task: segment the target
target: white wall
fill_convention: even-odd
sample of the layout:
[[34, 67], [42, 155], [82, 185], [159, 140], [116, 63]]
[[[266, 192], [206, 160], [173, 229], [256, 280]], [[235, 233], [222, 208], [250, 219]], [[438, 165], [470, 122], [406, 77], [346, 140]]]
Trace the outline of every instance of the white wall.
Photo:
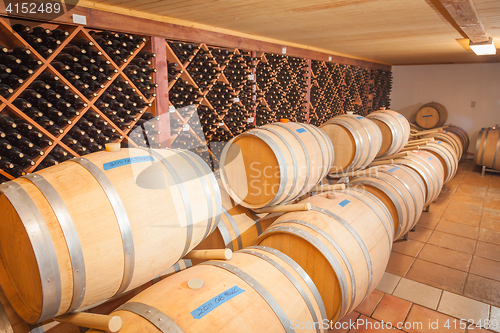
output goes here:
[[[468, 132], [471, 142], [468, 151], [473, 153], [478, 132], [483, 127], [489, 127], [500, 123], [500, 64], [469, 64], [435, 65], [393, 66], [393, 84], [391, 96], [391, 109], [402, 113], [411, 121], [415, 121], [415, 115], [421, 105], [432, 101], [443, 104], [448, 112], [448, 123], [460, 126]], [[471, 102], [475, 102], [475, 107], [471, 107]]]

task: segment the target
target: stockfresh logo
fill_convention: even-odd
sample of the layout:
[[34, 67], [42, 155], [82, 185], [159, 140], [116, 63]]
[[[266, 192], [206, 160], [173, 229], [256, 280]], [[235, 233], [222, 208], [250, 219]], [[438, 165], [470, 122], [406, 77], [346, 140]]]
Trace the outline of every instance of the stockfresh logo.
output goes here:
[[79, 0], [0, 0], [0, 11], [6, 13], [10, 24], [10, 26], [20, 22], [16, 19], [25, 19], [45, 21], [51, 21], [69, 12], [78, 4]]

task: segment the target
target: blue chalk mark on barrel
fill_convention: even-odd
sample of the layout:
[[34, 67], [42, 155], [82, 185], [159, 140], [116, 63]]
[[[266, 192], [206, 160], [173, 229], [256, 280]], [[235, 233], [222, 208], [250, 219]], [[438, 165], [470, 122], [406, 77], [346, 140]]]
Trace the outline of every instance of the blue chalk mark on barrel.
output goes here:
[[133, 157], [121, 159], [109, 162], [103, 164], [103, 169], [107, 171], [108, 170], [135, 163], [146, 162], [153, 162], [154, 160], [152, 156], [136, 156], [138, 157]]
[[346, 199], [342, 201], [338, 204], [342, 207], [344, 207], [351, 202], [352, 201], [350, 201]]
[[195, 319], [200, 319], [221, 305], [245, 291], [237, 286], [235, 286], [221, 293], [208, 301], [191, 312], [192, 317]]
[[298, 133], [303, 133], [307, 131], [303, 128], [300, 128], [296, 130]]
[[425, 116], [421, 116], [424, 117], [433, 117], [433, 115], [423, 115]]
[[392, 172], [397, 170], [401, 168], [398, 167], [394, 167], [389, 170], [388, 171], [392, 173]]

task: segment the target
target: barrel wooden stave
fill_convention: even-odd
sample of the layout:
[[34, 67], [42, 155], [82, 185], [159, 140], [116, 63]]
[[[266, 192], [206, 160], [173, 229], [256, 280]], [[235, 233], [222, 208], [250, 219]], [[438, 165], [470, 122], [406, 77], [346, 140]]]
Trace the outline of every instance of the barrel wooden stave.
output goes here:
[[500, 129], [496, 128], [482, 128], [478, 135], [476, 143], [475, 153], [474, 158], [474, 162], [478, 165], [487, 167], [491, 169], [500, 170], [500, 160], [499, 156], [500, 146]]
[[[164, 320], [172, 319], [183, 332], [289, 332], [290, 328], [285, 329], [274, 309], [280, 308], [283, 314], [282, 318], [285, 322], [310, 323], [323, 320], [321, 300], [315, 297], [314, 285], [307, 282], [307, 276], [299, 274], [287, 261], [283, 260], [283, 254], [272, 249], [252, 248], [235, 252], [231, 261], [209, 261], [174, 275], [166, 279], [133, 298], [129, 303], [141, 303], [160, 311]], [[119, 308], [112, 314], [122, 317], [123, 327], [120, 332], [162, 332], [148, 321], [136, 314]], [[234, 287], [242, 289], [241, 293], [213, 308], [198, 319], [193, 318], [199, 314], [198, 308], [210, 300]], [[251, 285], [232, 271], [219, 267], [224, 264], [246, 274], [257, 282]], [[202, 289], [190, 289], [186, 284], [192, 278], [201, 278], [204, 282]], [[295, 285], [272, 263], [268, 259], [282, 268], [292, 279], [297, 284]], [[267, 303], [261, 294], [266, 291], [273, 303]], [[303, 329], [309, 332], [316, 332], [316, 329]], [[310, 303], [310, 307], [306, 304], [305, 298]], [[325, 332], [322, 327], [318, 332]]]
[[410, 126], [408, 120], [400, 113], [390, 110], [381, 110], [370, 113], [367, 118], [373, 121], [380, 129], [382, 136], [382, 140], [381, 147], [376, 157], [381, 157], [396, 154], [407, 144], [410, 134]]
[[458, 126], [452, 125], [447, 127], [446, 126], [446, 130], [453, 133], [458, 136], [461, 140], [463, 149], [463, 152], [467, 152], [470, 142], [469, 136], [465, 130]]
[[459, 136], [458, 136], [454, 133], [450, 131], [443, 131], [445, 132], [440, 132], [426, 135], [422, 138], [434, 138], [434, 139], [439, 141], [443, 141], [451, 145], [454, 149], [459, 160], [460, 160], [464, 151], [462, 141]]
[[347, 114], [334, 117], [329, 120], [320, 127], [330, 139], [336, 152], [334, 164], [330, 172], [337, 173], [363, 168], [370, 164], [376, 156], [382, 143], [382, 135], [379, 128], [373, 122], [366, 118], [361, 116]]
[[[374, 289], [381, 278], [387, 264], [393, 239], [393, 224], [390, 214], [380, 201], [368, 193], [351, 189], [343, 191], [334, 191], [313, 196], [303, 201], [311, 203], [314, 209], [307, 211], [285, 213], [258, 238], [255, 244], [275, 248], [291, 257], [307, 272], [317, 287], [324, 301], [328, 318], [335, 321], [340, 319], [362, 302], [366, 295]], [[341, 221], [331, 217], [331, 213], [338, 215]], [[370, 270], [373, 276], [370, 281]]]
[[[46, 228], [52, 242], [45, 240], [42, 244], [54, 252], [42, 250], [56, 268], [38, 265], [30, 240], [26, 235], [22, 219], [5, 194], [0, 195], [0, 207], [8, 213], [2, 217], [4, 225], [9, 225], [0, 231], [2, 262], [0, 269], [0, 282], [11, 304], [23, 319], [32, 324], [45, 319], [42, 303], [54, 298], [51, 317], [65, 313], [73, 299], [74, 282], [85, 283], [85, 293], [79, 307], [86, 307], [114, 296], [127, 276], [130, 283], [124, 291], [133, 289], [149, 281], [180, 259], [188, 237], [187, 226], [187, 211], [193, 216], [192, 238], [186, 250], [190, 250], [199, 243], [208, 232], [216, 226], [216, 213], [220, 211], [220, 195], [213, 175], [198, 178], [188, 159], [195, 165], [201, 161], [184, 152], [169, 150], [156, 151], [169, 162], [177, 162], [174, 168], [184, 187], [183, 192], [191, 205], [186, 204], [177, 182], [156, 156], [149, 156], [147, 151], [136, 149], [124, 149], [117, 153], [102, 152], [86, 155], [84, 160], [102, 173], [112, 185], [101, 185], [115, 190], [118, 196], [105, 192], [94, 176], [78, 162], [71, 161], [37, 172], [33, 182], [22, 177], [4, 186], [20, 186], [16, 192], [24, 192], [35, 202], [31, 211], [40, 213], [39, 225]], [[52, 207], [34, 182], [41, 177], [49, 183], [61, 198], [72, 220], [63, 222], [73, 226], [81, 247], [85, 277], [73, 279], [73, 264], [78, 263], [71, 260], [67, 242], [78, 249], [75, 238], [66, 239]], [[103, 164], [127, 158], [148, 158], [147, 162], [135, 163], [105, 170]], [[127, 242], [123, 242], [117, 216], [119, 216], [125, 237], [131, 237], [134, 252], [125, 261], [124, 246]], [[42, 274], [51, 274], [56, 277], [48, 282], [54, 284], [54, 289], [43, 289], [40, 280]], [[116, 201], [121, 204], [129, 224], [129, 232], [122, 213], [115, 213]], [[8, 246], [15, 233], [18, 250], [14, 251]], [[200, 193], [208, 193], [211, 197], [200, 201]], [[37, 233], [35, 237], [42, 237], [44, 233]], [[57, 291], [61, 292], [59, 305]], [[179, 157], [187, 162], [181, 164]], [[214, 215], [209, 217], [209, 209]], [[168, 233], [158, 232], [167, 229]], [[114, 198], [108, 199], [108, 193]]]
[[421, 150], [427, 151], [433, 154], [439, 159], [443, 166], [445, 174], [444, 184], [450, 181], [455, 175], [458, 169], [458, 164], [459, 160], [455, 149], [451, 145], [444, 141], [435, 141], [433, 142], [429, 142], [425, 145], [421, 146]]
[[440, 127], [444, 125], [448, 117], [448, 113], [446, 109], [442, 104], [434, 102], [423, 104], [417, 112], [416, 119], [417, 124], [424, 129], [428, 129], [436, 127]]
[[308, 124], [290, 123], [270, 124], [248, 131], [234, 138], [226, 145], [221, 156], [221, 177], [224, 187], [229, 194], [238, 204], [251, 209], [280, 204], [292, 201], [297, 197], [307, 192], [321, 180], [327, 173], [333, 161], [333, 147], [327, 136], [317, 127]]

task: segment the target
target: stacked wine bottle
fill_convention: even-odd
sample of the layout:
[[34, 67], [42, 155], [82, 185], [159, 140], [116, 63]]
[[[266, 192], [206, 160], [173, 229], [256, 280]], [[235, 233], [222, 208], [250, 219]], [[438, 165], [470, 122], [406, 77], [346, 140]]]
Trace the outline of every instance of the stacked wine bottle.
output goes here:
[[[107, 31], [88, 31], [82, 27], [61, 26], [51, 30], [32, 22], [28, 24], [15, 24], [10, 28], [5, 20], [0, 19], [4, 31], [12, 31], [10, 38], [0, 37], [0, 153], [0, 180], [11, 179], [39, 169], [51, 166], [73, 157], [105, 149], [105, 143], [125, 141], [133, 145], [128, 135], [137, 123], [140, 127], [155, 116], [149, 112], [156, 96], [155, 69], [153, 65], [155, 54], [148, 50], [149, 42], [145, 37]], [[159, 133], [152, 130], [140, 133], [153, 141]]]

